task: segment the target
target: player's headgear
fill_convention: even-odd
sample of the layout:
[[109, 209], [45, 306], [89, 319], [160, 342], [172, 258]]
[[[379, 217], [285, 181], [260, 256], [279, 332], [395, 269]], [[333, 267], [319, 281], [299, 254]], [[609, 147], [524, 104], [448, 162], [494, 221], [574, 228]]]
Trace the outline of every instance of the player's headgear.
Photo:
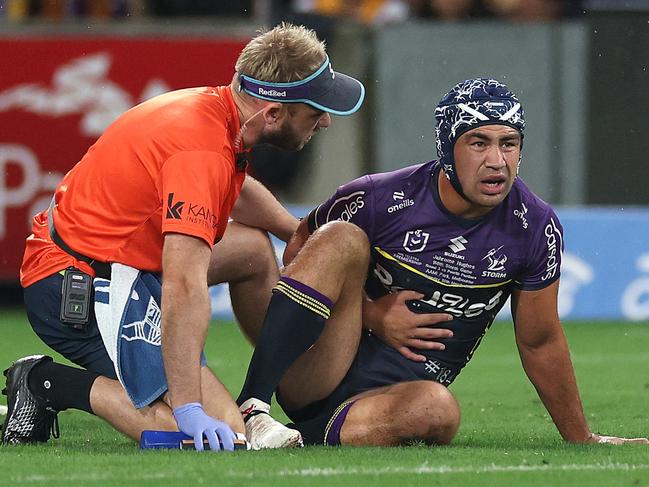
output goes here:
[[493, 79], [477, 78], [467, 80], [457, 84], [441, 99], [435, 111], [436, 125], [436, 141], [438, 155], [446, 176], [459, 194], [466, 198], [456, 173], [453, 149], [458, 138], [467, 131], [480, 126], [498, 124], [509, 126], [519, 131], [522, 140], [524, 133], [525, 125], [523, 109], [517, 97], [503, 84]]
[[359, 110], [365, 95], [365, 88], [361, 82], [352, 77], [333, 70], [328, 55], [321, 66], [309, 76], [301, 80], [283, 83], [275, 83], [259, 80], [246, 75], [239, 75], [240, 89], [254, 97], [266, 100], [284, 103], [305, 103], [323, 111], [338, 115], [349, 115]]

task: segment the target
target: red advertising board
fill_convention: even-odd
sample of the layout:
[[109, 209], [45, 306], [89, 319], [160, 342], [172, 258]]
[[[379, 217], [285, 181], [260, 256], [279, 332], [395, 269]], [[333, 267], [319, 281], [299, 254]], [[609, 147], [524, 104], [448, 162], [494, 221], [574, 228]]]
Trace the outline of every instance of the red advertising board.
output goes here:
[[169, 90], [194, 86], [228, 84], [233, 76], [235, 60], [247, 39], [234, 39], [114, 38], [0, 38], [0, 175], [0, 281], [16, 281], [25, 239], [30, 232], [30, 217], [46, 207], [59, 180], [73, 166], [113, 120], [133, 105]]

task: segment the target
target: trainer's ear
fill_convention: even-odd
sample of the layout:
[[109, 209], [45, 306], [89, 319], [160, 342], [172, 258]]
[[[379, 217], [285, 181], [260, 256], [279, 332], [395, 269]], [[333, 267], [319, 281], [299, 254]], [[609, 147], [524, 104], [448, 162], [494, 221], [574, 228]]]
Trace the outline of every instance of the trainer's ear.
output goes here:
[[282, 103], [276, 102], [270, 102], [264, 109], [263, 114], [264, 120], [266, 125], [272, 125], [281, 124], [282, 120], [286, 115], [286, 111]]

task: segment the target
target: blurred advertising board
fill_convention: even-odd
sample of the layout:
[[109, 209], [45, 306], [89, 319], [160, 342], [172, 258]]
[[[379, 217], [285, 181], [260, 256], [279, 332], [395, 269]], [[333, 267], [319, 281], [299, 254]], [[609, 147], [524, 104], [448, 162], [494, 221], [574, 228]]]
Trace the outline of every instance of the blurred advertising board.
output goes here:
[[[599, 207], [586, 208], [558, 208], [557, 212], [564, 228], [564, 248], [559, 295], [559, 315], [564, 320], [610, 320], [649, 321], [649, 208], [632, 208], [618, 209]], [[227, 286], [214, 286], [211, 290], [213, 317], [233, 320]], [[284, 246], [283, 242], [273, 239], [277, 255], [280, 262]], [[511, 319], [508, 302], [499, 313], [499, 319]], [[295, 216], [305, 216], [311, 208], [291, 208]]]
[[81, 157], [111, 122], [126, 110], [140, 102], [169, 90], [194, 86], [228, 84], [233, 76], [236, 57], [248, 39], [236, 38], [208, 38], [108, 37], [0, 37], [0, 182], [0, 280], [8, 282], [17, 280], [25, 239], [30, 232], [31, 216], [47, 207], [54, 189], [61, 178]]

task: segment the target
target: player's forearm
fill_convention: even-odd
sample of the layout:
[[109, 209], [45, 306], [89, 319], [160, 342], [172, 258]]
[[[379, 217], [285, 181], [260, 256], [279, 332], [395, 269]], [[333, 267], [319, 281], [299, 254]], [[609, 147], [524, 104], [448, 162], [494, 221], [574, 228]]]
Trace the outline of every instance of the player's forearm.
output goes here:
[[240, 195], [231, 213], [231, 218], [240, 223], [269, 231], [284, 241], [288, 241], [297, 228], [299, 222], [277, 200], [270, 191], [252, 177], [247, 176]]
[[562, 334], [536, 347], [527, 347], [519, 343], [519, 349], [523, 366], [529, 378], [535, 387], [542, 401], [552, 418], [561, 435], [566, 441], [578, 443], [589, 441], [591, 433], [584, 415], [567, 344]]
[[209, 299], [207, 287], [198, 283], [192, 285], [184, 282], [164, 282], [162, 290], [162, 352], [170, 399], [173, 408], [192, 402], [201, 402], [200, 358], [203, 348], [209, 320]]

